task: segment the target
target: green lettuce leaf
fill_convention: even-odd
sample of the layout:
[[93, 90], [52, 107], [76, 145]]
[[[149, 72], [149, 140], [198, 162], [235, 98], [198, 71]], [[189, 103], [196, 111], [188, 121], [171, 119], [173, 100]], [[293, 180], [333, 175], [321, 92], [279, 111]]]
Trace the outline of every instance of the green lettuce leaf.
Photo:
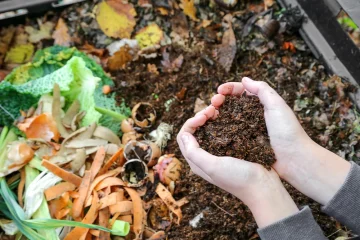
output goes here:
[[[130, 114], [130, 109], [123, 104], [117, 107], [115, 95], [107, 96], [102, 93], [102, 86], [107, 85], [114, 86], [113, 82], [96, 62], [86, 55], [75, 48], [70, 48], [59, 46], [55, 46], [36, 51], [32, 62], [22, 65], [13, 70], [0, 85], [0, 125], [10, 125], [20, 114], [20, 110], [26, 110], [37, 103], [42, 94], [51, 93], [54, 83], [58, 83], [60, 87], [62, 95], [66, 97], [68, 107], [75, 98], [80, 99], [82, 111], [86, 109], [87, 113], [81, 125], [86, 125], [97, 121], [102, 117], [101, 124], [111, 129], [117, 134], [121, 134], [116, 118], [112, 117], [114, 114], [126, 119]], [[105, 114], [94, 110], [96, 105], [97, 108], [108, 110]]]
[[[35, 104], [40, 97], [44, 94], [50, 93], [53, 91], [53, 87], [56, 82], [59, 86], [62, 94], [69, 103], [73, 102], [76, 98], [80, 101], [81, 109], [87, 112], [82, 122], [83, 125], [88, 125], [94, 122], [97, 122], [101, 115], [100, 113], [95, 110], [95, 106], [94, 93], [97, 85], [100, 79], [93, 76], [91, 70], [87, 68], [83, 59], [79, 57], [73, 56], [64, 66], [50, 74], [40, 78], [20, 84], [9, 86], [13, 90], [13, 94], [9, 100], [9, 102], [15, 103], [17, 98], [21, 98], [24, 94], [33, 96], [35, 101], [31, 104]], [[0, 97], [0, 103], [6, 110], [8, 107], [3, 106], [7, 103], [2, 103], [3, 98]], [[0, 85], [0, 90], [1, 92], [2, 85]]]

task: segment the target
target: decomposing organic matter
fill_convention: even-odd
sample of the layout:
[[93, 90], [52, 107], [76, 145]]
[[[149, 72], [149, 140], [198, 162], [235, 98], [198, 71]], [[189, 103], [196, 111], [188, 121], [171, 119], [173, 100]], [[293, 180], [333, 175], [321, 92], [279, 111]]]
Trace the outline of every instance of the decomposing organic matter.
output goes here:
[[229, 156], [261, 164], [269, 170], [276, 160], [275, 155], [271, 147], [269, 137], [267, 133], [263, 107], [259, 99], [255, 96], [248, 96], [244, 93], [241, 97], [235, 96], [226, 97], [224, 104], [220, 107], [218, 116], [214, 121], [209, 121], [203, 126], [199, 128], [195, 134], [201, 147], [212, 154], [219, 156]]

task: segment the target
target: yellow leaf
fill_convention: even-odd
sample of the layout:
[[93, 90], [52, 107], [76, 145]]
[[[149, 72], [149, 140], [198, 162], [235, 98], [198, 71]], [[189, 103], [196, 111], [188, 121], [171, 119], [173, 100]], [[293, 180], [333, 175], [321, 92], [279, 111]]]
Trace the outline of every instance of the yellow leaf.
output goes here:
[[195, 21], [199, 21], [196, 16], [196, 9], [194, 4], [194, 0], [181, 0], [183, 10], [184, 14], [191, 18], [191, 19]]
[[169, 13], [168, 9], [161, 7], [157, 8], [158, 12], [159, 10], [160, 15], [164, 15], [165, 16], [169, 15]]
[[16, 46], [10, 49], [7, 53], [5, 58], [5, 62], [8, 63], [12, 63], [21, 64], [30, 61], [32, 56], [34, 52], [34, 47], [33, 45], [29, 43], [30, 44], [25, 44]]
[[128, 3], [124, 3], [120, 0], [110, 0], [108, 1], [104, 1], [98, 5], [98, 10], [96, 15], [96, 19], [101, 29], [107, 36], [115, 38], [130, 38], [134, 28], [136, 24], [135, 15], [136, 17], [136, 12], [132, 4]]
[[70, 46], [71, 40], [71, 38], [68, 32], [68, 28], [66, 24], [62, 18], [61, 17], [58, 21], [55, 31], [54, 31], [52, 36], [54, 39], [56, 41], [53, 43], [59, 45], [64, 46]]
[[137, 33], [135, 37], [141, 49], [153, 46], [159, 44], [160, 42], [163, 38], [163, 32], [157, 24], [153, 23], [142, 29]]
[[34, 28], [31, 26], [27, 26], [26, 25], [25, 30], [29, 35], [29, 41], [32, 43], [36, 43], [43, 39], [46, 39], [51, 38], [51, 34], [49, 33], [53, 30], [54, 26], [54, 23], [50, 22], [45, 22], [44, 24], [39, 21], [39, 30]]
[[0, 32], [0, 67], [3, 63], [3, 61], [6, 55], [12, 41], [15, 35], [15, 33], [16, 29], [12, 26], [11, 26], [7, 28], [2, 28]]

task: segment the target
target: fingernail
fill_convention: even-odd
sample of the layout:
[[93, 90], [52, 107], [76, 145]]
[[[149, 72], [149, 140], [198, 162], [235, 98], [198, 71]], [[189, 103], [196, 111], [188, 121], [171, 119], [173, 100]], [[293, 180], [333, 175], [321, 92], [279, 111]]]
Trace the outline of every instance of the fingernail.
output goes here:
[[247, 77], [245, 77], [241, 80], [246, 81], [251, 81], [253, 80]]

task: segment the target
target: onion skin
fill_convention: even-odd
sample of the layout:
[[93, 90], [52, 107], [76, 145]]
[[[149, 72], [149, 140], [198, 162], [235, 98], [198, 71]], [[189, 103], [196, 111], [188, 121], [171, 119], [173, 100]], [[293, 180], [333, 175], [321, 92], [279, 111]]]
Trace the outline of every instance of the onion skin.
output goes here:
[[15, 170], [19, 169], [33, 159], [34, 155], [35, 155], [34, 151], [30, 146], [25, 143], [18, 143], [18, 144], [11, 146], [9, 151], [8, 154], [8, 159], [9, 159], [11, 163], [6, 167], [9, 169]]
[[182, 168], [182, 164], [177, 158], [173, 157], [175, 155], [171, 154], [167, 154], [169, 155], [163, 155], [163, 156], [159, 158], [158, 163], [154, 168], [154, 169], [159, 175], [160, 181], [169, 186], [173, 180], [175, 183], [180, 177], [180, 173]]

